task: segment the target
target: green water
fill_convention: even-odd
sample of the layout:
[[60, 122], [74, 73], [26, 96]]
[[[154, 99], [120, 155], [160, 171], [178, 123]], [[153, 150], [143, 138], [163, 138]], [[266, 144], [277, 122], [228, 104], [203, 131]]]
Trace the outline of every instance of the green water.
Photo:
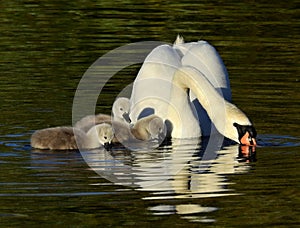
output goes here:
[[[223, 227], [295, 227], [300, 224], [299, 201], [299, 152], [300, 146], [299, 37], [296, 1], [251, 2], [219, 1], [174, 1], [70, 1], [12, 1], [0, 3], [0, 98], [1, 104], [0, 127], [0, 227], [38, 226], [79, 227], [87, 226], [114, 227], [128, 226], [137, 227], [196, 227], [200, 226]], [[80, 79], [90, 65], [101, 56], [113, 49], [132, 42], [151, 41], [173, 42], [178, 33], [183, 35], [187, 42], [206, 39], [217, 48], [229, 72], [234, 103], [247, 113], [254, 123], [259, 135], [258, 140], [260, 146], [256, 150], [256, 162], [246, 163], [233, 162], [239, 149], [226, 146], [207, 173], [198, 172], [197, 148], [181, 149], [165, 148], [149, 154], [145, 150], [133, 156], [118, 150], [113, 157], [101, 158], [106, 164], [99, 175], [87, 165], [79, 152], [36, 152], [29, 147], [30, 136], [34, 130], [48, 127], [72, 124], [72, 110], [73, 98]], [[110, 79], [98, 100], [97, 112], [110, 113], [111, 105], [119, 91], [134, 80], [139, 64], [125, 69]], [[143, 186], [143, 181], [137, 186], [117, 185], [102, 176], [112, 167], [123, 165], [121, 171], [128, 174], [144, 173], [147, 178], [164, 182], [151, 188]], [[162, 157], [175, 166], [183, 165], [182, 171], [172, 176], [157, 174], [155, 167]], [[150, 170], [135, 170], [140, 164], [151, 165]], [[171, 157], [174, 151], [183, 151], [178, 158]]]

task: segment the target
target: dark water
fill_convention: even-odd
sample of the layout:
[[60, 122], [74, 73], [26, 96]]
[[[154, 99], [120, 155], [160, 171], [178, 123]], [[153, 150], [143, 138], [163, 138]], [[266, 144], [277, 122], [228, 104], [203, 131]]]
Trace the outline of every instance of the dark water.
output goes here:
[[[122, 226], [195, 227], [199, 226], [226, 227], [295, 227], [300, 224], [299, 195], [300, 103], [299, 86], [299, 23], [296, 17], [296, 1], [280, 2], [264, 2], [204, 1], [200, 3], [192, 1], [145, 1], [137, 3], [129, 1], [19, 1], [17, 2], [0, 2], [0, 78], [0, 98], [1, 102], [0, 129], [0, 225], [4, 227], [37, 226]], [[79, 152], [35, 151], [29, 147], [30, 136], [34, 130], [52, 126], [71, 125], [73, 97], [80, 79], [89, 66], [98, 58], [113, 49], [129, 43], [143, 41], [160, 41], [172, 43], [178, 33], [183, 35], [187, 41], [206, 39], [217, 48], [229, 71], [234, 103], [247, 113], [254, 123], [259, 134], [255, 158], [248, 162], [238, 156], [239, 146], [227, 146], [216, 152], [218, 156], [215, 160], [206, 163], [200, 160], [204, 144], [192, 141], [183, 141], [171, 147], [165, 146], [152, 151], [142, 150], [131, 153], [121, 148], [108, 152], [101, 150], [85, 153], [83, 157]], [[97, 105], [97, 112], [110, 113], [111, 105], [117, 94], [127, 85], [133, 81], [139, 65], [126, 68], [112, 77], [101, 93]]]

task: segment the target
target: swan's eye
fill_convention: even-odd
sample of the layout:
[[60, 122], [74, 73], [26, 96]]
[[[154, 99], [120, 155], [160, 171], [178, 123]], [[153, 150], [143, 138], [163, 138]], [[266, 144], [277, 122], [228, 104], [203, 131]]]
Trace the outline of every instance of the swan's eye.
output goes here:
[[107, 138], [107, 136], [104, 136], [105, 141]]
[[120, 108], [120, 111], [123, 111], [123, 108]]

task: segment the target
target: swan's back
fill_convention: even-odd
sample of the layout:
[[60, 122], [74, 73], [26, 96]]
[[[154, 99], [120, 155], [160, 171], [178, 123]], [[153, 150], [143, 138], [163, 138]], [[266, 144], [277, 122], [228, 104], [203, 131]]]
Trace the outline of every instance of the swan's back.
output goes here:
[[197, 42], [186, 43], [178, 42], [174, 44], [174, 48], [183, 56], [181, 62], [183, 66], [190, 66], [195, 68], [201, 72], [226, 100], [229, 101], [231, 100], [231, 92], [229, 78], [227, 70], [219, 54], [215, 48], [206, 41], [202, 40]]

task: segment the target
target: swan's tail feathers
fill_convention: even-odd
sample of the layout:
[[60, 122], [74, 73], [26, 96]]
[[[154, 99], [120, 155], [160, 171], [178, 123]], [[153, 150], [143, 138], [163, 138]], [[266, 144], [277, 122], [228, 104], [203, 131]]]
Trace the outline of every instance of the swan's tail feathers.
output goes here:
[[174, 43], [174, 45], [177, 45], [185, 43], [184, 42], [184, 38], [180, 35], [178, 34]]

